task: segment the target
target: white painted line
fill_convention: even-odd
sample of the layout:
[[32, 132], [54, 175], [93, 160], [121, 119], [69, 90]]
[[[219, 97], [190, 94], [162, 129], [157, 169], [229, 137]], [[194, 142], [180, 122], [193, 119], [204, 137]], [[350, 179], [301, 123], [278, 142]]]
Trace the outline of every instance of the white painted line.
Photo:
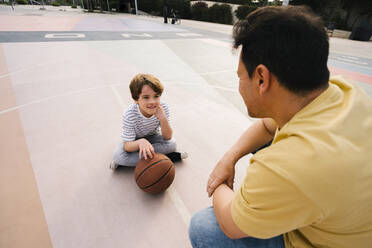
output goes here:
[[206, 43], [211, 44], [218, 46], [220, 46], [232, 49], [232, 43], [228, 42], [221, 41], [212, 39], [207, 39], [207, 38], [205, 39], [198, 39], [201, 41]]
[[[366, 66], [362, 64], [355, 63], [354, 61], [350, 62], [347, 62], [341, 59], [337, 58], [330, 58], [330, 60], [340, 63], [341, 63], [348, 66], [350, 65], [359, 66], [357, 67], [369, 70], [372, 68], [367, 66]], [[337, 67], [336, 65], [337, 68], [342, 69], [341, 67]], [[331, 64], [328, 65], [332, 66], [332, 61]], [[356, 73], [360, 73], [362, 72], [358, 72]], [[367, 73], [362, 73], [365, 74]]]
[[149, 38], [153, 36], [152, 35], [145, 33], [140, 34], [130, 33], [124, 33], [120, 35], [124, 37], [124, 38], [137, 37], [145, 37]]
[[359, 60], [359, 58], [353, 56], [343, 55], [339, 56], [345, 58], [346, 58], [354, 60]]
[[184, 37], [193, 37], [202, 36], [202, 34], [192, 33], [175, 33], [179, 36]]
[[1, 79], [10, 75], [17, 73], [22, 72], [39, 67], [47, 65], [51, 65], [56, 63], [68, 61], [65, 59], [59, 59], [57, 60], [52, 61], [48, 62], [35, 64], [29, 67], [16, 69], [17, 70], [10, 71], [7, 73], [0, 75], [0, 79]]
[[[25, 107], [35, 104], [50, 100], [56, 98], [71, 95], [77, 94], [88, 91], [106, 88], [107, 86], [98, 86], [100, 87], [95, 87], [84, 89], [79, 90], [66, 93], [52, 96], [33, 101], [13, 107], [3, 110], [0, 111], [0, 115], [3, 114]], [[113, 84], [109, 86], [115, 95], [119, 103], [122, 108], [125, 108], [125, 105], [121, 98], [119, 93], [118, 92], [115, 88], [115, 86], [120, 86], [125, 84], [122, 83], [116, 83], [118, 84]], [[237, 90], [232, 88], [222, 87], [210, 85], [204, 85], [211, 88], [213, 88], [237, 93]], [[176, 82], [171, 84], [192, 85], [200, 85], [195, 83], [189, 82], [191, 83], [183, 82]]]
[[188, 228], [191, 219], [191, 215], [189, 211], [185, 205], [183, 201], [180, 197], [178, 193], [175, 188], [171, 185], [167, 190], [166, 192], [167, 192], [169, 196], [172, 201], [178, 212], [182, 218], [182, 219]]
[[339, 60], [352, 63], [354, 64], [363, 65], [368, 65], [368, 64], [367, 62], [363, 62], [356, 59], [351, 59], [343, 57], [338, 57], [340, 58], [336, 58]]
[[25, 107], [38, 103], [42, 102], [56, 98], [65, 96], [77, 94], [88, 91], [100, 89], [108, 87], [106, 86], [101, 86], [99, 87], [90, 88], [74, 91], [70, 92], [53, 96], [44, 98], [19, 105], [15, 107], [10, 108], [0, 111], [0, 115], [8, 112], [16, 110], [20, 108]]
[[125, 105], [119, 93], [116, 88], [112, 85], [110, 85], [110, 87], [114, 94], [118, 102], [122, 108], [123, 110], [125, 106]]
[[222, 70], [218, 71], [214, 71], [208, 72], [199, 73], [199, 75], [205, 75], [216, 74], [221, 73], [230, 72], [232, 73], [236, 71], [233, 70]]
[[53, 33], [51, 34], [47, 34], [46, 33], [45, 38], [85, 38], [85, 34], [77, 33]]
[[238, 93], [238, 90], [237, 89], [229, 88], [225, 87], [215, 86], [210, 85], [211, 88], [219, 89], [222, 90], [232, 92]]

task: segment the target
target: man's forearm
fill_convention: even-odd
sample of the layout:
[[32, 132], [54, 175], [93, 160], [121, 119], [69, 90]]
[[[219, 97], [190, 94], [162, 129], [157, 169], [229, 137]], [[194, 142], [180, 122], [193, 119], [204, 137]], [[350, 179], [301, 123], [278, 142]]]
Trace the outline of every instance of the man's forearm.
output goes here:
[[217, 187], [213, 195], [213, 204], [215, 215], [220, 227], [227, 237], [234, 239], [248, 237], [248, 235], [244, 233], [237, 227], [232, 218], [231, 211], [231, 204], [234, 197], [234, 192], [226, 184], [222, 184]]
[[226, 154], [228, 156], [236, 163], [240, 158], [256, 150], [269, 142], [273, 139], [274, 135], [273, 130], [268, 130], [264, 123], [264, 118], [256, 121], [243, 133], [239, 139], [231, 148]]

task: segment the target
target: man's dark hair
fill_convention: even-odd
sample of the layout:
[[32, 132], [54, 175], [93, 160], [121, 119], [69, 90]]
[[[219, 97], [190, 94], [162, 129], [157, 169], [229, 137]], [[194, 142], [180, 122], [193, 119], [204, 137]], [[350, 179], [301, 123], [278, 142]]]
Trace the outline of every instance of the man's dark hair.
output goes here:
[[244, 19], [236, 23], [233, 30], [234, 45], [235, 49], [242, 45], [242, 61], [246, 68], [250, 77], [252, 77], [253, 72], [259, 64], [265, 65], [277, 78], [280, 84], [292, 92], [298, 94], [304, 94], [327, 85], [329, 78], [329, 72], [327, 64], [329, 49], [328, 36], [326, 32], [321, 18], [312, 13], [308, 8], [301, 6], [289, 6], [287, 7], [268, 7], [260, 8], [250, 14]]

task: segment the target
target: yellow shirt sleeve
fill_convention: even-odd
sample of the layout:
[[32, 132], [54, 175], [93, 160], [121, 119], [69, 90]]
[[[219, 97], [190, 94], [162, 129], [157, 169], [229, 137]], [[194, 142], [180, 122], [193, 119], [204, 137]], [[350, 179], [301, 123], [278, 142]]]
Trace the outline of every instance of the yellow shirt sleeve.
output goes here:
[[273, 237], [313, 223], [321, 218], [321, 212], [318, 207], [303, 194], [286, 179], [259, 162], [254, 162], [248, 167], [246, 178], [240, 188], [236, 193], [232, 203], [231, 212], [234, 223], [245, 233], [250, 236], [264, 239]]

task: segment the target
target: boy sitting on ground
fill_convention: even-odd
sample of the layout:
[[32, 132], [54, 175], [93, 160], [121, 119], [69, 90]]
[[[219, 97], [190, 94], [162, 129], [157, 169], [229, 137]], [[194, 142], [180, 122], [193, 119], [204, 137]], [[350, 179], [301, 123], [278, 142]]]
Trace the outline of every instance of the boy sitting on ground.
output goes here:
[[134, 167], [142, 157], [145, 160], [153, 157], [154, 153], [161, 153], [166, 155], [174, 162], [187, 158], [187, 153], [176, 152], [176, 142], [172, 137], [173, 131], [170, 125], [170, 116], [168, 104], [159, 102], [164, 88], [160, 81], [155, 77], [149, 74], [138, 74], [132, 80], [129, 87], [134, 101], [123, 114], [123, 128], [122, 141], [117, 147], [114, 153], [114, 158], [109, 167], [114, 170], [119, 166], [125, 166]]

